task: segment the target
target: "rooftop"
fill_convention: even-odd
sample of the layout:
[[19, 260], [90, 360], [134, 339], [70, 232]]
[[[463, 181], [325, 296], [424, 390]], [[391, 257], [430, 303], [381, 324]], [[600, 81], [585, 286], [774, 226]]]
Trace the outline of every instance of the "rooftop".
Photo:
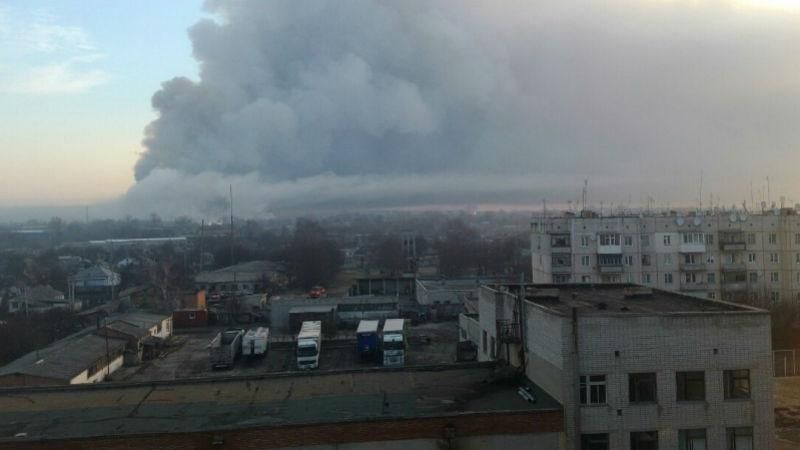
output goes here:
[[507, 278], [499, 277], [476, 277], [474, 278], [441, 278], [419, 279], [418, 283], [424, 287], [427, 291], [441, 291], [464, 290], [473, 290], [478, 288], [482, 285], [489, 284], [494, 284], [509, 283], [513, 281]]
[[[403, 370], [377, 369], [331, 373], [320, 372], [298, 376], [279, 374], [266, 376], [118, 385], [110, 384], [41, 389], [15, 390], [25, 395], [0, 395], [0, 441], [29, 440], [219, 430], [249, 427], [352, 422], [370, 420], [444, 416], [477, 412], [560, 410], [561, 406], [536, 386], [531, 386], [537, 401], [532, 403], [522, 399], [516, 392], [521, 385], [518, 381], [499, 377], [493, 365], [486, 363], [429, 367]], [[25, 438], [15, 438], [20, 433], [26, 433]]]
[[0, 376], [15, 374], [24, 374], [66, 382], [78, 375], [100, 358], [105, 356], [107, 351], [107, 342], [110, 349], [124, 348], [126, 341], [102, 337], [91, 334], [85, 335], [74, 335], [56, 342], [46, 348], [27, 354], [0, 368]]
[[110, 317], [108, 320], [123, 321], [135, 326], [145, 328], [150, 328], [159, 324], [171, 317], [170, 315], [141, 312], [138, 311], [134, 312], [130, 312]]
[[[574, 307], [581, 314], [657, 314], [680, 313], [767, 313], [760, 309], [744, 305], [694, 297], [676, 292], [648, 288], [632, 284], [525, 284], [525, 299], [531, 302], [562, 314], [569, 314]], [[520, 284], [509, 285], [489, 285], [490, 288], [507, 290], [513, 293], [519, 292]]]

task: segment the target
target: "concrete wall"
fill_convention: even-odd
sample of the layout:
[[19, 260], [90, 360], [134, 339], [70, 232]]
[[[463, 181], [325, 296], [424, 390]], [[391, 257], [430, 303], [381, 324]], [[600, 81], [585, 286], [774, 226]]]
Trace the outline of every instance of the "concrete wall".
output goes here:
[[[658, 430], [660, 448], [677, 448], [678, 429], [707, 428], [708, 450], [724, 450], [726, 427], [752, 426], [754, 431], [754, 448], [771, 448], [774, 436], [769, 315], [765, 314], [734, 314], [684, 314], [634, 317], [592, 315], [578, 318], [579, 355], [578, 370], [579, 374], [605, 374], [607, 381], [607, 405], [580, 406], [580, 433], [609, 432], [612, 449], [629, 449], [629, 431]], [[628, 399], [628, 373], [657, 372], [658, 404], [629, 404]], [[676, 402], [676, 371], [705, 371], [706, 402]], [[750, 369], [751, 398], [746, 400], [723, 400], [723, 373], [724, 369]], [[574, 436], [576, 429], [574, 415], [577, 389], [573, 359], [566, 358], [562, 402], [565, 409], [567, 437]], [[568, 342], [566, 348], [571, 348], [571, 333], [562, 334]]]
[[569, 375], [564, 373], [565, 358], [567, 357], [569, 350], [565, 334], [569, 332], [568, 323], [563, 317], [552, 314], [531, 303], [526, 301], [524, 305], [524, 330], [526, 350], [528, 359], [526, 363], [526, 376], [556, 400], [563, 403], [565, 378]]

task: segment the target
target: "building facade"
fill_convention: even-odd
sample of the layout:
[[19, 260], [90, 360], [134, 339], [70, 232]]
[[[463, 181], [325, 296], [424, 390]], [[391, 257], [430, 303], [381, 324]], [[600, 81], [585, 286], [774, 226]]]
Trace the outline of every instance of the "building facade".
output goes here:
[[566, 448], [596, 450], [654, 449], [659, 448], [725, 450], [773, 447], [774, 435], [771, 364], [770, 317], [765, 310], [716, 301], [696, 299], [682, 294], [624, 285], [550, 285], [525, 285], [522, 296], [520, 285], [483, 286], [479, 317], [461, 317], [461, 340], [470, 340], [478, 347], [478, 360], [505, 360], [525, 371], [527, 377], [564, 406]]
[[800, 301], [800, 217], [791, 209], [781, 209], [770, 213], [753, 215], [741, 212], [683, 216], [678, 215], [597, 217], [593, 215], [537, 218], [531, 223], [531, 253], [534, 283], [635, 283], [656, 288], [683, 292], [694, 296], [767, 306], [780, 301]]

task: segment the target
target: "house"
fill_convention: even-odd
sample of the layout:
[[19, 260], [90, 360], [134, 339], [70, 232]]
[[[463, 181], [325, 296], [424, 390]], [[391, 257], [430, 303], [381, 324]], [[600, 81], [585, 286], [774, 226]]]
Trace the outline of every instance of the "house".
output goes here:
[[148, 335], [154, 337], [162, 339], [166, 339], [172, 336], [173, 329], [172, 316], [170, 315], [141, 312], [129, 312], [112, 317], [112, 321], [120, 321], [128, 323], [143, 329], [147, 331]]
[[[478, 361], [502, 361], [525, 372], [528, 378], [564, 406], [566, 448], [615, 449], [642, 448], [772, 448], [774, 441], [770, 315], [766, 310], [627, 284], [592, 284], [502, 285], [481, 286], [478, 316], [460, 316], [460, 340], [472, 342], [478, 349]], [[735, 447], [726, 444], [736, 441]]]
[[123, 357], [127, 340], [82, 333], [58, 341], [45, 348], [30, 353], [0, 368], [0, 386], [6, 387], [93, 383], [102, 381], [123, 365]]
[[117, 320], [99, 327], [94, 333], [100, 336], [107, 336], [113, 338], [127, 341], [124, 361], [126, 365], [137, 365], [144, 358], [145, 339], [150, 335], [149, 330], [121, 320]]
[[56, 309], [76, 311], [80, 309], [81, 302], [77, 300], [73, 302], [64, 298], [64, 294], [48, 285], [41, 285], [31, 288], [26, 288], [21, 290], [21, 295], [13, 299], [9, 303], [9, 313], [22, 312], [44, 312]]
[[121, 283], [121, 278], [119, 274], [101, 265], [96, 265], [83, 270], [69, 278], [69, 293], [70, 299], [79, 299], [84, 300], [86, 304], [93, 306], [113, 300], [116, 296], [116, 288]]
[[282, 285], [286, 283], [285, 269], [282, 264], [266, 261], [251, 261], [211, 271], [203, 272], [195, 276], [195, 286], [197, 290], [204, 290], [211, 295], [225, 294], [240, 295], [262, 293], [269, 284]]

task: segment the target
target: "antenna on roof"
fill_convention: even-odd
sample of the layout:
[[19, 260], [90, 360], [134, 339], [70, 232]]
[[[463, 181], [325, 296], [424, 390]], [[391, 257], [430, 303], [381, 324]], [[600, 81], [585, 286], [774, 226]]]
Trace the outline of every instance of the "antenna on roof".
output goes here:
[[582, 211], [586, 211], [586, 204], [588, 192], [588, 179], [584, 179], [584, 186], [582, 192]]
[[232, 184], [229, 185], [230, 205], [230, 264], [232, 267], [235, 263], [234, 262], [234, 228], [233, 195]]
[[700, 173], [699, 194], [699, 210], [702, 211], [703, 206], [702, 202], [703, 182], [703, 171], [702, 168]]

